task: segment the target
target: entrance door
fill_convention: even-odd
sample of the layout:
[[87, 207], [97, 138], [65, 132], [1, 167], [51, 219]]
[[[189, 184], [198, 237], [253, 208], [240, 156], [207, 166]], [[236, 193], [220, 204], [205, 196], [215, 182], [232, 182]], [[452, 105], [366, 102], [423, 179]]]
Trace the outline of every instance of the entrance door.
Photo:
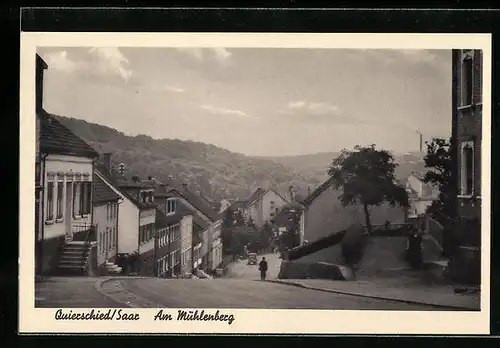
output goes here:
[[66, 241], [72, 241], [73, 239], [72, 221], [73, 211], [73, 187], [72, 182], [67, 182], [66, 185], [66, 200], [65, 205], [66, 203], [65, 210], [65, 219], [66, 237]]

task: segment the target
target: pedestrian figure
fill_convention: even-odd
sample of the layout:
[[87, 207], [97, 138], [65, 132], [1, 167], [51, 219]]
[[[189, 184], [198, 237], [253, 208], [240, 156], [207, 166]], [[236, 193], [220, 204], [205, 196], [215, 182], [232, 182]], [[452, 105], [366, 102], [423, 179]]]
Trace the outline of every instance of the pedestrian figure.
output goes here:
[[414, 269], [420, 269], [422, 265], [422, 254], [423, 250], [422, 245], [423, 240], [422, 235], [416, 226], [414, 226], [409, 237], [407, 250], [408, 254], [408, 260]]
[[261, 280], [265, 280], [266, 276], [266, 273], [268, 269], [268, 265], [266, 260], [264, 256], [259, 264], [259, 269], [261, 277]]

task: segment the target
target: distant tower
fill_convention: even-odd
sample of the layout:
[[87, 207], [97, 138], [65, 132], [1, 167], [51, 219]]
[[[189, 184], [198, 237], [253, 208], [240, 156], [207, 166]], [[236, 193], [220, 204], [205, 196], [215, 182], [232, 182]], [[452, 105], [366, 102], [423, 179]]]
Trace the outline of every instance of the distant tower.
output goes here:
[[423, 153], [423, 135], [420, 131], [416, 130], [417, 134], [419, 134], [419, 151], [422, 155]]

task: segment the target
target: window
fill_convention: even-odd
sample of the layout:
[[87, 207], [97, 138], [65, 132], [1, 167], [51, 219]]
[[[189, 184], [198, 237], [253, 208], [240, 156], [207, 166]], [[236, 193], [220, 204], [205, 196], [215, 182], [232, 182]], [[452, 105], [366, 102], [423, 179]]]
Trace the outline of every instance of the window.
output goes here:
[[176, 209], [176, 202], [174, 198], [169, 198], [171, 199], [167, 199], [167, 214], [174, 214]]
[[51, 222], [54, 218], [54, 204], [53, 200], [54, 194], [54, 182], [50, 180], [47, 184], [47, 215], [46, 220]]
[[83, 215], [90, 214], [91, 204], [91, 181], [84, 181], [82, 182], [75, 182], [73, 189], [74, 193], [73, 204], [73, 210], [76, 215]]
[[472, 141], [462, 142], [461, 151], [461, 194], [463, 195], [470, 196], [474, 194], [474, 142]]
[[57, 191], [56, 210], [56, 218], [58, 219], [62, 219], [63, 215], [63, 185], [64, 185], [63, 181], [58, 181], [57, 186]]
[[473, 62], [473, 57], [471, 52], [466, 52], [464, 56], [462, 63], [462, 105], [465, 106], [471, 105], [473, 101]]

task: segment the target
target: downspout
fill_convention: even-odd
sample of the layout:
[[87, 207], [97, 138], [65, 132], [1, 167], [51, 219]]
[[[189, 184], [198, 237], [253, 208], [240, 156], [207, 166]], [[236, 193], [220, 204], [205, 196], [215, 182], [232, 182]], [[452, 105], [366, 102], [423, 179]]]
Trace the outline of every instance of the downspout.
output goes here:
[[45, 197], [44, 193], [45, 185], [46, 163], [46, 158], [47, 158], [49, 154], [47, 153], [43, 155], [41, 163], [43, 166], [41, 182], [41, 217], [40, 230], [41, 234], [40, 247], [39, 245], [40, 250], [39, 251], [41, 265], [40, 263], [40, 273], [43, 274], [43, 244], [44, 240], [45, 214]]

